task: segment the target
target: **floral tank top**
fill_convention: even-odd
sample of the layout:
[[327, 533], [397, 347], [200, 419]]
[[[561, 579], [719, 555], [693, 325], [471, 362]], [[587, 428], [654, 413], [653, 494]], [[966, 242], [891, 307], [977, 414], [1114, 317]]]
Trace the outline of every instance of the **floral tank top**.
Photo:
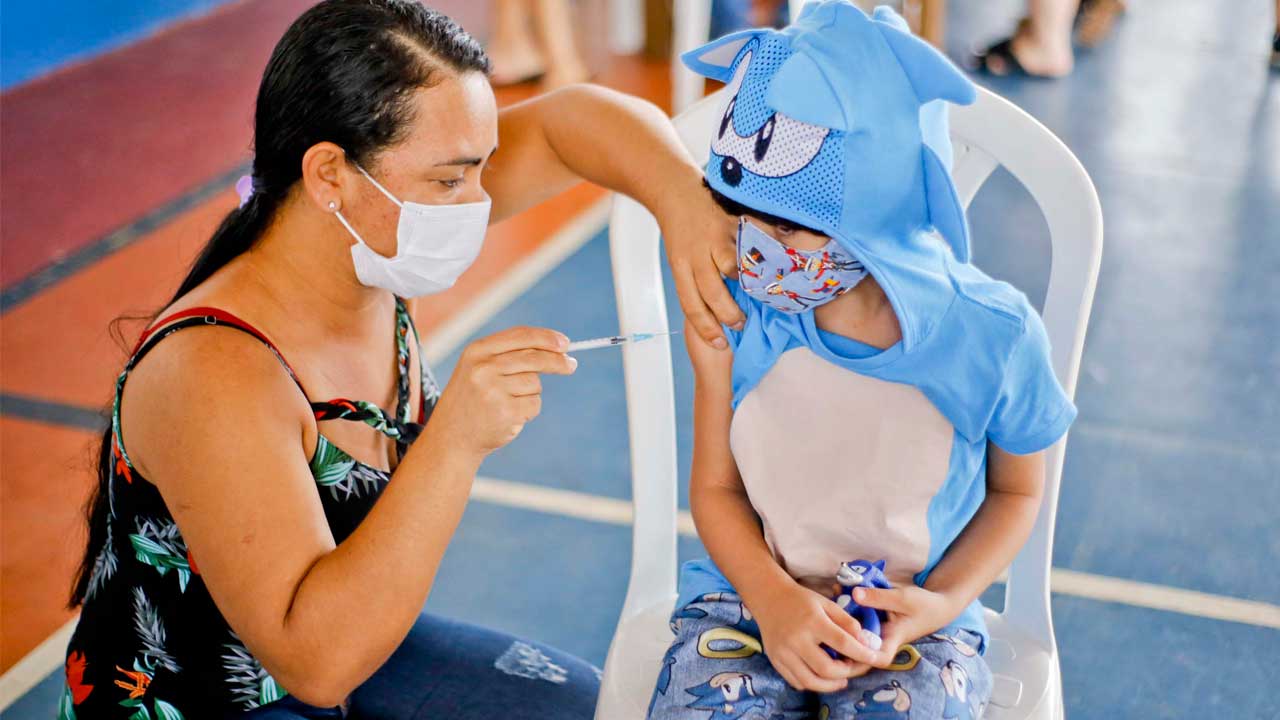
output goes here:
[[[208, 325], [228, 326], [251, 335], [269, 347], [305, 396], [306, 392], [289, 364], [265, 335], [228, 313], [212, 308], [193, 308], [165, 318], [144, 334], [116, 383], [112, 415], [112, 465], [108, 493], [109, 518], [105, 545], [95, 560], [81, 616], [66, 653], [66, 683], [59, 705], [58, 718], [128, 718], [132, 720], [174, 720], [182, 718], [232, 716], [266, 705], [287, 695], [227, 624], [202, 581], [196, 557], [191, 554], [157, 487], [134, 470], [121, 437], [120, 402], [127, 376], [140, 360], [167, 336], [187, 328]], [[402, 300], [396, 299], [396, 343], [398, 358], [398, 405], [391, 413], [370, 402], [341, 399], [309, 403], [317, 421], [357, 420], [396, 440], [400, 457], [416, 438], [439, 397], [439, 388], [420, 356], [421, 400], [416, 408], [410, 408], [410, 340], [417, 344], [417, 332]], [[336, 542], [342, 542], [368, 513], [389, 481], [389, 473], [360, 463], [319, 433], [310, 467], [329, 527]]]

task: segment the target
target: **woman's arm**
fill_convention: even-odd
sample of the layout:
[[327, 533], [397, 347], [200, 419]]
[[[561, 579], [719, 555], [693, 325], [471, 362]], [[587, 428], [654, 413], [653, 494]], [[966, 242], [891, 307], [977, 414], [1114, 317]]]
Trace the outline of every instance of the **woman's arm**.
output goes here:
[[[865, 663], [873, 657], [870, 650], [855, 639], [860, 629], [856, 621], [830, 600], [798, 584], [775, 562], [763, 536], [760, 520], [749, 499], [728, 443], [732, 417], [731, 354], [715, 351], [686, 332], [686, 345], [695, 370], [695, 440], [690, 488], [690, 505], [699, 536], [714, 561], [750, 608], [760, 626], [764, 645], [775, 668], [792, 687], [830, 693], [845, 688], [848, 678], [865, 671]], [[822, 648], [824, 643], [858, 662], [832, 660]]]
[[1030, 534], [1041, 502], [1044, 482], [1044, 452], [1016, 456], [988, 443], [987, 474], [987, 495], [979, 509], [930, 574], [923, 587], [900, 587], [888, 590], [856, 590], [854, 599], [861, 604], [889, 611], [890, 620], [884, 631], [884, 646], [875, 664], [882, 667], [892, 664], [898, 646], [933, 632], [951, 622], [996, 579], [999, 573], [1009, 565]]
[[173, 337], [136, 367], [126, 388], [122, 413], [123, 437], [138, 470], [156, 484], [179, 526], [201, 576], [223, 616], [273, 677], [301, 701], [322, 706], [336, 706], [387, 659], [403, 639], [420, 612], [464, 507], [483, 455], [513, 438], [540, 409], [538, 372], [571, 373], [573, 364], [562, 352], [568, 340], [551, 331], [519, 327], [476, 342], [467, 348], [426, 429], [403, 459], [377, 503], [349, 538], [336, 545], [325, 518], [305, 450], [315, 431], [307, 403], [273, 357], [256, 340], [233, 332], [186, 331]]
[[721, 348], [727, 347], [719, 324], [735, 326], [743, 321], [742, 313], [723, 285], [722, 275], [737, 272], [732, 239], [737, 219], [726, 217], [702, 186], [702, 173], [682, 144], [665, 114], [650, 102], [597, 85], [573, 85], [504, 109], [499, 116], [499, 148], [483, 174], [483, 182], [493, 201], [493, 221], [499, 221], [558, 194], [583, 179], [635, 198], [653, 213], [662, 228], [682, 307], [699, 336]]

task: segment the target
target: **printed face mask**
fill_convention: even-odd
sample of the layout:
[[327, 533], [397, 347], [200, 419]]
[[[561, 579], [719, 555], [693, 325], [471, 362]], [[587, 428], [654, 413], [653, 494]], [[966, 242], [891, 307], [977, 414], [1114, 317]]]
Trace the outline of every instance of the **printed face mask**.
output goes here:
[[782, 312], [799, 313], [823, 304], [854, 288], [867, 274], [862, 264], [841, 247], [834, 239], [818, 250], [804, 251], [786, 246], [743, 217], [739, 221], [737, 244], [740, 286], [748, 295]]
[[470, 266], [480, 252], [487, 227], [491, 202], [487, 194], [482, 201], [464, 204], [430, 205], [400, 201], [357, 164], [357, 169], [390, 200], [401, 208], [397, 230], [397, 249], [395, 257], [387, 258], [372, 250], [339, 211], [335, 211], [337, 218], [358, 242], [350, 248], [358, 281], [367, 286], [385, 289], [401, 297], [409, 298], [439, 292], [451, 287], [462, 273]]

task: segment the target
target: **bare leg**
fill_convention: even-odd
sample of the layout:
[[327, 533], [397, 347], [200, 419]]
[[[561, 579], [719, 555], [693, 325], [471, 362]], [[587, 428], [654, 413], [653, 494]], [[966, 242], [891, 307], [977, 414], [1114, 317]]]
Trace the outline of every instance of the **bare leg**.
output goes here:
[[493, 83], [498, 86], [518, 83], [540, 75], [545, 70], [545, 60], [533, 36], [531, 24], [530, 0], [494, 0], [494, 20], [492, 37], [487, 51], [493, 64]]
[[547, 68], [542, 84], [544, 91], [572, 83], [584, 81], [589, 77], [589, 73], [577, 49], [574, 33], [574, 24], [568, 0], [534, 0], [540, 42], [547, 61]]
[[[1028, 0], [1028, 16], [1021, 21], [1012, 39], [1012, 53], [1028, 74], [1045, 77], [1061, 77], [1070, 73], [1073, 67], [1074, 59], [1071, 42], [1073, 21], [1079, 0]], [[997, 74], [1006, 74], [1013, 69], [1005, 67], [1002, 57], [992, 56], [988, 61], [991, 70]]]
[[1271, 67], [1280, 71], [1280, 0], [1276, 0], [1275, 15], [1276, 30], [1273, 39], [1271, 59]]
[[1087, 0], [1081, 3], [1080, 16], [1076, 36], [1077, 43], [1085, 47], [1095, 47], [1099, 44], [1110, 34], [1115, 22], [1127, 9], [1125, 0]]

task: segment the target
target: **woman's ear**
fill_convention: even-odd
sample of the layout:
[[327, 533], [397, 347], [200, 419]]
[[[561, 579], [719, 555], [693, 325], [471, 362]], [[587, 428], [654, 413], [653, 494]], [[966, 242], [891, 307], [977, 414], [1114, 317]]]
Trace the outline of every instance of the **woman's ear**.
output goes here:
[[331, 142], [318, 143], [307, 150], [302, 159], [301, 178], [306, 196], [316, 207], [328, 212], [342, 207], [345, 195], [351, 191], [346, 187], [350, 172], [345, 154], [341, 147]]

